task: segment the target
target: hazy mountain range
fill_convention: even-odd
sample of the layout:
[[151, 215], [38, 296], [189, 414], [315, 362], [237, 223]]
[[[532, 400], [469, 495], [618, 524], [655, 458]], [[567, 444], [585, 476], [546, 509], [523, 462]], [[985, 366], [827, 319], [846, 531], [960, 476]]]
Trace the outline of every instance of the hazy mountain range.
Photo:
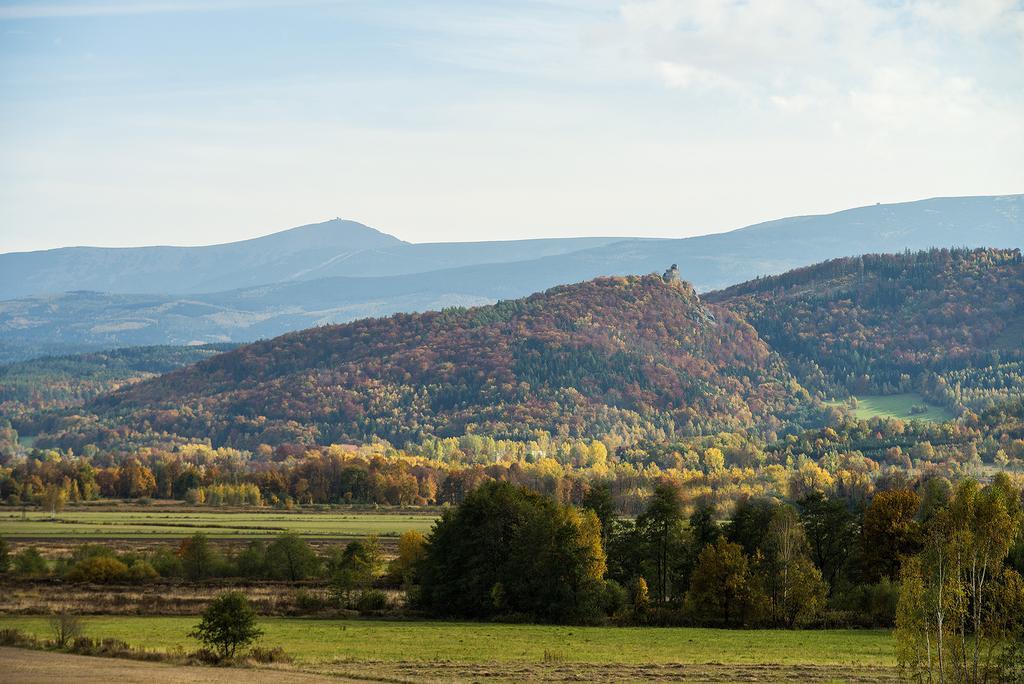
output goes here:
[[858, 208], [827, 215], [785, 218], [724, 233], [683, 239], [646, 239], [605, 237], [482, 242], [410, 244], [356, 222], [336, 219], [245, 241], [204, 247], [72, 248], [0, 255], [0, 316], [0, 361], [57, 353], [135, 345], [249, 341], [307, 327], [399, 312], [484, 304], [599, 276], [660, 272], [673, 262], [700, 292], [836, 257], [942, 246], [1024, 247], [1024, 195], [947, 198]]

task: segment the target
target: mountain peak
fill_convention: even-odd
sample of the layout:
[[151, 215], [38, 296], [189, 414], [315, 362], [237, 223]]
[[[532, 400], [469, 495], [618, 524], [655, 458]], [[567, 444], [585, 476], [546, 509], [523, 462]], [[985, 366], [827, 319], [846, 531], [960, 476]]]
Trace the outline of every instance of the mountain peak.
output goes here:
[[335, 218], [320, 222], [304, 225], [244, 241], [240, 244], [261, 245], [270, 245], [277, 249], [297, 250], [326, 248], [337, 249], [356, 250], [387, 246], [394, 246], [408, 244], [395, 237], [353, 220]]

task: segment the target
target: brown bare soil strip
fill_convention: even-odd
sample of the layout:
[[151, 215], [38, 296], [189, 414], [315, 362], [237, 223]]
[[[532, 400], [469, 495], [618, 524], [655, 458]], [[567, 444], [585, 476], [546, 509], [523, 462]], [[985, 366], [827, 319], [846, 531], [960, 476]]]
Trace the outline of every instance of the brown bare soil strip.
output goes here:
[[351, 661], [316, 667], [303, 667], [307, 671], [370, 681], [406, 682], [453, 682], [457, 683], [486, 682], [590, 682], [604, 683], [623, 682], [706, 682], [710, 683], [747, 682], [771, 683], [780, 682], [849, 682], [863, 684], [878, 684], [898, 681], [896, 668], [848, 665], [760, 665], [710, 664], [648, 664], [644, 665], [569, 663], [554, 664], [503, 662], [499, 663], [409, 662], [377, 662]]
[[[182, 537], [169, 537], [157, 535], [148, 535], [144, 537], [98, 537], [85, 539], [81, 538], [45, 537], [22, 537], [7, 539], [11, 555], [27, 547], [36, 547], [45, 558], [53, 560], [70, 555], [76, 547], [86, 543], [106, 546], [121, 554], [130, 552], [147, 554], [160, 549], [176, 549], [182, 540]], [[209, 542], [225, 555], [233, 555], [239, 552], [251, 541], [270, 541], [265, 537], [256, 537], [234, 536], [229, 539], [212, 537]], [[325, 555], [331, 548], [342, 547], [353, 541], [363, 538], [355, 536], [349, 537], [341, 536], [326, 539], [322, 538], [307, 538], [307, 543], [320, 555]], [[386, 560], [397, 556], [398, 537], [379, 537], [378, 542], [381, 546]]]
[[106, 684], [110, 682], [125, 684], [137, 682], [179, 684], [208, 682], [220, 684], [256, 684], [262, 682], [288, 684], [312, 684], [318, 682], [352, 682], [343, 678], [280, 670], [183, 666], [119, 659], [105, 658], [12, 648], [0, 647], [1, 679], [8, 684], [23, 684], [45, 682], [75, 682], [79, 684]]
[[[307, 614], [297, 608], [296, 599], [298, 591], [327, 600], [329, 588], [322, 582], [293, 583], [262, 581], [211, 581], [200, 583], [166, 581], [140, 585], [105, 585], [77, 584], [52, 580], [0, 582], [0, 615], [48, 615], [56, 613], [99, 615], [131, 615], [168, 616], [201, 614], [215, 596], [226, 590], [236, 590], [244, 593], [261, 615], [272, 616]], [[404, 595], [399, 590], [386, 590], [391, 601], [401, 605]], [[318, 614], [322, 617], [340, 616], [346, 613], [326, 610]]]
[[262, 682], [280, 682], [284, 684], [378, 682], [411, 683], [428, 682], [595, 682], [599, 683], [652, 681], [657, 682], [823, 682], [838, 681], [865, 684], [878, 684], [898, 681], [896, 670], [891, 668], [848, 665], [791, 665], [659, 664], [642, 665], [567, 663], [492, 663], [341, 661], [332, 664], [266, 668], [217, 668], [174, 665], [108, 658], [102, 658], [2, 647], [0, 651], [0, 660], [3, 664], [3, 681], [18, 684], [28, 682], [73, 681], [88, 684], [115, 681], [123, 683], [159, 681], [180, 684], [187, 682], [215, 682], [219, 684], [256, 684]]

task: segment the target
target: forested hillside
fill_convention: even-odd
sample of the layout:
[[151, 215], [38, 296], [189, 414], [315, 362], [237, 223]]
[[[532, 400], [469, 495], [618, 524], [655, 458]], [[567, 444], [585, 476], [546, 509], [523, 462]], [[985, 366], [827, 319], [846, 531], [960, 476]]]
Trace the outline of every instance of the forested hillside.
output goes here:
[[122, 389], [91, 404], [102, 421], [239, 446], [291, 441], [325, 443], [382, 437], [398, 444], [428, 435], [458, 435], [473, 431], [498, 437], [530, 438], [536, 430], [581, 437], [619, 434], [630, 440], [743, 428], [778, 429], [807, 406], [808, 396], [750, 326], [726, 309], [703, 305], [691, 287], [671, 274], [660, 276], [604, 278], [490, 306], [392, 317], [312, 329], [244, 347], [184, 369]]
[[345, 325], [314, 328], [255, 344], [98, 398], [83, 411], [32, 415], [26, 408], [73, 405], [150, 370], [117, 361], [119, 354], [95, 355], [107, 366], [94, 368], [69, 360], [15, 366], [0, 375], [0, 392], [20, 410], [7, 412], [22, 434], [43, 434], [43, 443], [79, 448], [86, 444], [178, 443], [209, 439], [214, 444], [254, 449], [258, 444], [363, 442], [378, 437], [397, 445], [473, 433], [507, 439], [532, 440], [538, 431], [569, 438], [615, 437], [624, 445], [727, 431], [752, 431], [767, 437], [824, 424], [825, 408], [803, 388], [815, 391], [822, 400], [849, 394], [916, 392], [955, 411], [985, 412], [1024, 395], [1024, 263], [1018, 250], [945, 250], [839, 259], [706, 295], [707, 304], [674, 274], [603, 278], [489, 306], [364, 320]]
[[75, 355], [48, 357], [0, 366], [0, 414], [12, 418], [30, 411], [41, 409], [76, 406], [128, 383], [152, 377], [210, 357], [218, 353], [232, 349], [236, 345], [225, 344], [219, 345], [138, 347]]
[[1019, 250], [980, 249], [976, 250], [934, 250], [893, 255], [872, 255], [834, 260], [774, 277], [762, 278], [707, 295], [707, 299], [731, 309], [749, 321], [774, 350], [786, 357], [801, 380], [810, 386], [849, 392], [891, 393], [915, 389], [945, 403], [982, 409], [1019, 395], [1021, 388], [1021, 361], [1024, 356], [1024, 261]]

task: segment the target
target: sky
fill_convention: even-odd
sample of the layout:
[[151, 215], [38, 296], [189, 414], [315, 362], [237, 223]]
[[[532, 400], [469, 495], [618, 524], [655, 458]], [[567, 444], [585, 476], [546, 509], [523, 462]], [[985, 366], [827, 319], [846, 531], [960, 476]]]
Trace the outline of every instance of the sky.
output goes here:
[[336, 217], [353, 219], [413, 242], [591, 235], [687, 236], [721, 231], [773, 218], [933, 196], [1024, 193], [1024, 3], [1020, 0], [434, 0], [410, 3], [400, 0], [17, 0], [0, 2], [0, 253], [76, 245], [206, 244], [236, 240]]

